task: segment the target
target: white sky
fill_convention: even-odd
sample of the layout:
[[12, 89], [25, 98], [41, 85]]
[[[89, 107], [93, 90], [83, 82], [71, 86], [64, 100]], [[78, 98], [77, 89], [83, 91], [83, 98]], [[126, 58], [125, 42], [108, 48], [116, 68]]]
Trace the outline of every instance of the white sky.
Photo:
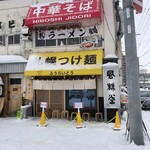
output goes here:
[[[143, 0], [143, 12], [140, 14], [136, 14], [136, 12], [134, 16], [135, 18], [135, 24], [136, 30], [135, 28], [136, 33], [136, 37], [137, 51], [137, 56], [139, 57], [139, 61], [140, 69], [148, 69], [149, 72], [150, 70], [150, 35], [149, 37], [150, 33], [150, 0]], [[124, 39], [122, 39], [123, 48], [124, 50]], [[120, 2], [120, 6], [122, 1], [122, 0]]]
[[[127, 142], [125, 134], [126, 130], [126, 121], [121, 120], [121, 131], [113, 131], [114, 123], [107, 124], [103, 122], [95, 122], [93, 121], [89, 123], [83, 124], [82, 125], [87, 127], [85, 128], [76, 129], [76, 122], [71, 123], [71, 121], [64, 120], [58, 119], [51, 119], [45, 122], [49, 124], [47, 127], [43, 127], [37, 126], [40, 122], [40, 118], [30, 118], [21, 120], [14, 117], [11, 118], [8, 117], [4, 118], [0, 118], [0, 150], [150, 150], [150, 142], [146, 136], [144, 137], [145, 145], [143, 146], [138, 146], [133, 143], [130, 144], [129, 141]], [[143, 120], [147, 128], [148, 133], [150, 134], [150, 111], [142, 111]], [[125, 113], [124, 117], [128, 116]]]
[[139, 57], [139, 61], [141, 66], [141, 68], [146, 68], [150, 70], [150, 1], [148, 0], [143, 0], [143, 12], [140, 14], [136, 14], [135, 17], [136, 32], [137, 36], [136, 35], [137, 43], [137, 53]]

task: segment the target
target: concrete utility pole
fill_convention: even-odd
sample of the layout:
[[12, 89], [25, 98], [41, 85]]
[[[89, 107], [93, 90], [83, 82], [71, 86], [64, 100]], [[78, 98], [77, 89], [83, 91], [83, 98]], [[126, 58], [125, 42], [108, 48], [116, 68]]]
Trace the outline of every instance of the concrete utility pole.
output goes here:
[[139, 87], [139, 78], [137, 53], [136, 44], [135, 29], [134, 14], [134, 10], [132, 4], [132, 0], [123, 0], [124, 24], [125, 38], [125, 42], [126, 62], [126, 67], [127, 83], [129, 106], [129, 115], [130, 135], [130, 142], [132, 142], [132, 141], [137, 145], [144, 145], [143, 130], [142, 122], [141, 105]]

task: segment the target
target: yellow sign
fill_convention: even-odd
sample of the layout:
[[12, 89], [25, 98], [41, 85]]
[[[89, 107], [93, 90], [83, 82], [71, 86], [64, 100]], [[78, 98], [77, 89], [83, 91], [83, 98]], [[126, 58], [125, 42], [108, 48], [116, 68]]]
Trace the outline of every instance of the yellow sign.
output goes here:
[[31, 54], [28, 61], [25, 71], [25, 76], [64, 76], [83, 75], [97, 75], [102, 74], [102, 66], [103, 54], [103, 50], [90, 50], [85, 51], [67, 52], [57, 52], [45, 53], [41, 53]]

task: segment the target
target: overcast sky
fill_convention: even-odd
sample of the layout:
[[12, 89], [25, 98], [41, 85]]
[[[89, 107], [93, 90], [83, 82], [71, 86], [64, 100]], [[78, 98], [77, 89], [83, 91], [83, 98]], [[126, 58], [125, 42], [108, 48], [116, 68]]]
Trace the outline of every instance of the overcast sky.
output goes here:
[[[145, 68], [149, 70], [150, 72], [150, 0], [143, 0], [143, 12], [140, 14], [135, 13], [134, 17], [135, 17], [136, 36], [137, 52], [137, 56], [139, 57], [139, 61], [140, 69], [145, 69]], [[124, 50], [124, 39], [122, 39], [123, 48]], [[120, 1], [120, 5], [122, 5], [122, 0]]]
[[137, 43], [136, 41], [137, 45], [137, 52], [139, 57], [139, 61], [141, 66], [141, 68], [146, 68], [150, 70], [150, 0], [143, 0], [143, 12], [140, 14], [135, 14], [135, 19], [136, 31], [137, 37], [136, 35]]

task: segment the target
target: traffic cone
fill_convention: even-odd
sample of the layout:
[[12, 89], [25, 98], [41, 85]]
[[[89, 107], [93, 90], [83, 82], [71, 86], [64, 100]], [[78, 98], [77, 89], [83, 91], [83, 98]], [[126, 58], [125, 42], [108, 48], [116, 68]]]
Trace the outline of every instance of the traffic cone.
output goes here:
[[120, 126], [120, 120], [119, 115], [117, 110], [116, 112], [115, 125], [116, 126], [112, 129], [116, 130], [120, 130], [121, 129]]
[[46, 122], [45, 118], [45, 114], [43, 110], [41, 116], [40, 120], [40, 124], [41, 126], [45, 126]]
[[80, 111], [78, 111], [77, 116], [77, 127], [75, 128], [82, 128], [82, 121]]

